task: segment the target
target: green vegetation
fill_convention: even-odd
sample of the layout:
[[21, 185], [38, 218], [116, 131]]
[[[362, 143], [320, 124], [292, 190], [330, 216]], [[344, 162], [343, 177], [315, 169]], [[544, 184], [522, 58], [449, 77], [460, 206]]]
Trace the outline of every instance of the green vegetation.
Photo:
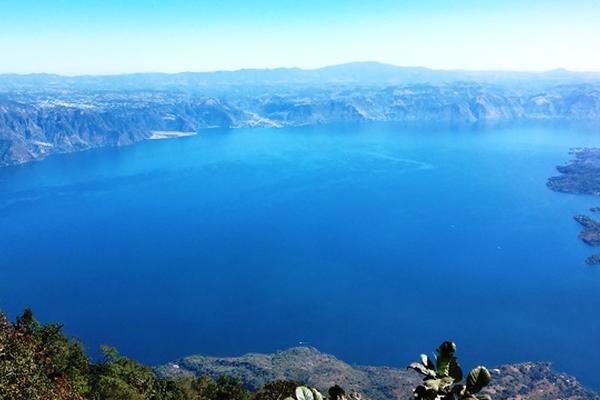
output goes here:
[[303, 386], [298, 386], [295, 390], [294, 396], [289, 396], [284, 400], [323, 400], [324, 398], [322, 394], [316, 389]]
[[[361, 396], [354, 392], [347, 396], [343, 388], [336, 385], [330, 388], [326, 397], [315, 389], [290, 380], [277, 380], [266, 384], [254, 393], [247, 389], [239, 379], [223, 376], [215, 380], [208, 376], [169, 378], [158, 377], [150, 368], [119, 354], [115, 348], [102, 345], [103, 359], [93, 363], [86, 355], [80, 342], [70, 339], [63, 334], [61, 324], [41, 324], [35, 320], [30, 309], [26, 311], [12, 323], [0, 312], [0, 399], [7, 400], [214, 400], [359, 400]], [[454, 355], [456, 347], [453, 343], [445, 342], [438, 348], [435, 364], [426, 356], [422, 355], [422, 363], [415, 363], [410, 366], [425, 376], [423, 383], [414, 390], [414, 398], [423, 400], [446, 399], [480, 399], [488, 397], [476, 395], [490, 380], [490, 373], [482, 366], [471, 371], [465, 384], [461, 384], [462, 372]]]
[[416, 387], [413, 392], [416, 399], [423, 400], [467, 400], [490, 399], [489, 395], [477, 395], [481, 390], [491, 382], [491, 375], [485, 367], [482, 366], [472, 369], [468, 375], [465, 383], [460, 383], [463, 379], [463, 373], [461, 368], [455, 355], [456, 349], [456, 345], [451, 342], [443, 342], [436, 351], [435, 363], [426, 355], [422, 353], [420, 362], [413, 363], [408, 367], [414, 370], [425, 376], [423, 380], [423, 384]]
[[292, 397], [295, 393], [297, 387], [301, 386], [300, 382], [292, 381], [280, 380], [276, 380], [276, 381], [268, 383], [261, 388], [261, 389], [257, 391], [254, 397], [254, 400], [280, 400]]
[[0, 313], [0, 399], [7, 400], [204, 400], [251, 400], [253, 396], [237, 379], [222, 377], [215, 381], [208, 377], [172, 379], [157, 378], [151, 369], [135, 361], [120, 355], [114, 348], [107, 346], [101, 347], [105, 357], [98, 363], [91, 362], [84, 352], [81, 343], [69, 339], [62, 332], [62, 326], [57, 324], [42, 325], [35, 320], [31, 311], [27, 310], [12, 324]]
[[14, 325], [7, 321], [4, 315], [0, 315], [0, 398], [8, 400], [27, 399], [81, 399], [90, 392], [90, 363], [80, 343], [68, 340], [61, 332], [61, 326], [55, 324], [41, 325], [34, 319], [30, 310], [26, 310]]

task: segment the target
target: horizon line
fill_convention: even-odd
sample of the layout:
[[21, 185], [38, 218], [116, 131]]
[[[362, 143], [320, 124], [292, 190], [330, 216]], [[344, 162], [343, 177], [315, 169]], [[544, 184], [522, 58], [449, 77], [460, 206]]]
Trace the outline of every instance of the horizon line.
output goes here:
[[192, 70], [183, 70], [175, 72], [155, 71], [120, 72], [110, 73], [92, 73], [70, 74], [51, 72], [29, 72], [25, 73], [15, 72], [1, 72], [0, 76], [18, 76], [22, 77], [33, 76], [54, 76], [66, 78], [107, 77], [111, 77], [133, 75], [149, 75], [153, 74], [160, 75], [199, 74], [224, 73], [232, 73], [248, 71], [265, 71], [286, 70], [317, 71], [333, 67], [363, 64], [372, 64], [397, 68], [410, 69], [420, 69], [435, 72], [483, 73], [508, 73], [541, 74], [555, 72], [564, 72], [576, 74], [600, 74], [600, 70], [572, 70], [562, 67], [541, 70], [497, 69], [479, 69], [457, 68], [443, 69], [445, 68], [433, 68], [420, 65], [416, 66], [402, 65], [370, 60], [354, 61], [323, 65], [319, 67], [305, 68], [295, 66], [289, 67], [284, 66], [274, 67], [245, 67], [234, 69]]

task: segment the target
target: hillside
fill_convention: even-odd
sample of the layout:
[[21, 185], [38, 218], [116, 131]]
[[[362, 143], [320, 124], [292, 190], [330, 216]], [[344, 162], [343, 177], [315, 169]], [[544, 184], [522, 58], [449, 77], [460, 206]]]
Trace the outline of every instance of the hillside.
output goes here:
[[64, 87], [40, 78], [40, 84], [15, 88], [0, 85], [0, 166], [13, 165], [41, 159], [52, 154], [79, 151], [99, 147], [128, 145], [151, 137], [153, 131], [176, 131], [197, 132], [206, 128], [278, 127], [338, 123], [360, 123], [372, 121], [393, 122], [427, 122], [461, 124], [537, 120], [600, 121], [600, 86], [591, 83], [552, 86], [541, 88], [523, 88], [468, 82], [384, 85], [385, 79], [377, 85], [364, 86], [349, 83], [301, 84], [278, 84], [238, 86], [202, 85], [195, 83], [171, 87], [157, 83], [156, 89], [89, 89], [82, 84]]
[[[94, 362], [85, 354], [82, 343], [63, 335], [61, 324], [40, 324], [28, 308], [13, 324], [0, 310], [0, 399], [7, 400], [38, 399], [67, 400], [104, 399], [127, 400], [273, 400], [278, 398], [273, 391], [289, 391], [301, 383], [326, 392], [335, 385], [340, 385], [355, 399], [389, 400], [412, 399], [412, 389], [421, 384], [421, 376], [412, 370], [383, 367], [375, 367], [351, 365], [310, 347], [299, 347], [271, 354], [249, 354], [239, 357], [224, 358], [201, 356], [191, 356], [152, 369], [120, 354], [111, 346], [102, 346], [103, 358]], [[600, 399], [600, 394], [582, 387], [574, 377], [553, 371], [550, 364], [528, 362], [502, 366], [491, 370], [490, 383], [484, 390], [492, 399], [567, 400]], [[456, 348], [453, 343], [444, 342], [452, 347], [452, 358]], [[440, 358], [440, 346], [437, 351]]]
[[[407, 399], [411, 398], [411, 390], [420, 380], [419, 376], [412, 371], [402, 369], [351, 365], [313, 348], [299, 347], [271, 354], [248, 354], [238, 357], [224, 358], [201, 356], [191, 356], [155, 368], [155, 372], [162, 377], [172, 378], [176, 377], [208, 375], [214, 377], [225, 375], [240, 377], [243, 383], [253, 390], [268, 382], [281, 379], [298, 381], [322, 390], [337, 384], [351, 391], [356, 391], [368, 398], [375, 400]], [[581, 386], [574, 377], [554, 371], [549, 363], [534, 363], [528, 362], [501, 366], [493, 370], [492, 384], [486, 391], [496, 399], [506, 397], [517, 399], [541, 400], [570, 399], [568, 400], [600, 399], [600, 395]]]

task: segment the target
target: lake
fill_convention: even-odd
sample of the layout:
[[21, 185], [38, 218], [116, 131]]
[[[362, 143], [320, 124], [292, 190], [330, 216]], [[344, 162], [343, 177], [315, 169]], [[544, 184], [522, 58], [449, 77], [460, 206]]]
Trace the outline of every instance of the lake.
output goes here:
[[600, 146], [600, 128], [533, 124], [493, 127], [450, 127], [365, 124], [272, 129], [205, 130], [196, 136], [52, 157], [42, 162], [0, 169], [0, 306], [12, 319], [25, 307], [31, 307], [42, 322], [64, 322], [67, 333], [83, 340], [90, 354], [97, 356], [98, 344], [108, 343], [144, 363], [157, 364], [191, 354], [236, 355], [247, 352], [270, 352], [304, 343], [354, 363], [403, 367], [447, 338], [458, 343], [460, 358], [466, 367], [532, 360], [554, 361], [556, 369], [574, 374], [586, 384], [600, 389], [600, 377], [588, 363], [600, 357], [600, 270], [582, 262], [595, 251], [577, 239], [579, 227], [572, 217], [600, 204], [600, 198], [555, 193], [546, 188], [546, 178], [556, 174], [555, 166], [569, 160], [569, 147]]

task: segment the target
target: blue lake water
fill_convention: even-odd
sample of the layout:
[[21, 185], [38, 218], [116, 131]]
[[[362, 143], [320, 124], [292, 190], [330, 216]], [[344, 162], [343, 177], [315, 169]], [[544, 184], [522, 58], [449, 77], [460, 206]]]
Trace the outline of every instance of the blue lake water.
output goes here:
[[544, 186], [557, 165], [569, 160], [568, 149], [577, 146], [600, 146], [600, 128], [529, 125], [489, 128], [407, 127], [388, 123], [283, 129], [207, 130], [195, 137], [143, 143], [129, 147], [55, 156], [39, 163], [0, 169], [0, 305], [12, 318], [25, 307], [31, 307], [42, 322], [61, 321], [69, 334], [81, 338], [93, 355], [100, 343], [110, 343], [126, 354], [152, 365], [190, 354], [235, 355], [250, 351], [269, 352], [304, 342], [352, 363], [404, 366], [423, 352], [432, 351], [444, 338], [457, 341], [462, 364], [496, 364], [529, 360], [553, 360], [557, 369], [573, 373], [585, 383], [600, 388], [600, 377], [588, 363], [600, 357], [600, 270], [582, 263], [594, 251], [576, 238], [579, 228], [572, 217], [600, 204], [600, 198], [554, 193]]

